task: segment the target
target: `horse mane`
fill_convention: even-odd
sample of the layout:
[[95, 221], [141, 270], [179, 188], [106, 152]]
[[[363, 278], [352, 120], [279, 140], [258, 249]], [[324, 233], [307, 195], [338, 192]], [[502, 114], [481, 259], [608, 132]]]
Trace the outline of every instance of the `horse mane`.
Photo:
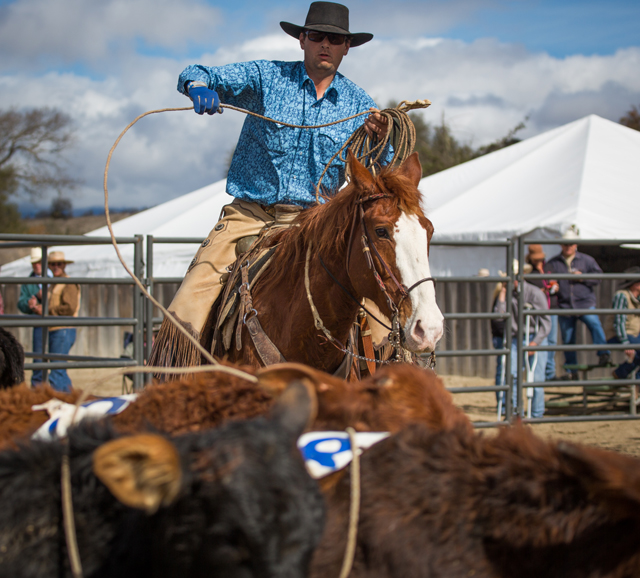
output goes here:
[[291, 268], [304, 263], [308, 244], [313, 243], [313, 254], [327, 254], [346, 255], [353, 220], [359, 200], [373, 194], [388, 194], [395, 202], [395, 206], [406, 213], [424, 216], [420, 204], [421, 196], [416, 186], [398, 169], [391, 169], [386, 166], [368, 187], [359, 187], [353, 180], [345, 187], [324, 203], [316, 205], [300, 212], [293, 226], [269, 237], [267, 242], [269, 246], [277, 245], [274, 257], [278, 264], [267, 269], [263, 275], [261, 281], [264, 287], [276, 288], [282, 283], [290, 283]]

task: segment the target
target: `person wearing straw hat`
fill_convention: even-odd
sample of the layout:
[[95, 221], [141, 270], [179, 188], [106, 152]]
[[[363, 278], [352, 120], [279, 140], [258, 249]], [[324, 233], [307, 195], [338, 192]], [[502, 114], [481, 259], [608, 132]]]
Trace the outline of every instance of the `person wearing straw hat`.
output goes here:
[[[595, 309], [596, 299], [594, 289], [601, 281], [597, 279], [582, 279], [580, 275], [591, 273], [602, 273], [602, 270], [593, 257], [577, 251], [579, 236], [577, 229], [574, 225], [563, 234], [561, 244], [561, 252], [548, 261], [545, 269], [548, 273], [573, 274], [575, 280], [558, 280], [558, 305], [560, 309]], [[576, 340], [576, 327], [578, 319], [585, 324], [591, 335], [594, 344], [606, 344], [607, 340], [600, 320], [597, 314], [588, 314], [579, 316], [566, 315], [560, 316], [559, 323], [562, 340], [564, 345], [575, 344]], [[597, 351], [600, 366], [607, 367], [610, 363], [610, 351], [603, 349]], [[576, 366], [578, 354], [574, 351], [565, 351], [565, 364]], [[560, 379], [578, 379], [578, 374], [576, 370], [571, 369]]]
[[[42, 284], [35, 283], [31, 284], [26, 284], [21, 286], [17, 307], [23, 314], [36, 315], [42, 309], [40, 308], [42, 297]], [[33, 247], [30, 253], [30, 259], [32, 270], [30, 277], [42, 277], [42, 249], [39, 247]], [[35, 353], [43, 353], [43, 327], [34, 327], [32, 334], [32, 351]], [[31, 385], [35, 387], [42, 383], [42, 370], [33, 370], [31, 378]], [[47, 276], [52, 278], [53, 274], [49, 268], [47, 270]], [[34, 362], [39, 362], [41, 359], [34, 359]]]
[[[640, 279], [627, 279], [620, 284], [618, 290], [613, 297], [612, 309], [628, 309], [637, 310], [637, 313], [629, 314], [620, 313], [613, 316], [609, 316], [607, 326], [608, 343], [633, 344], [640, 344]], [[617, 379], [625, 379], [636, 370], [636, 378], [640, 378], [640, 349], [629, 349], [623, 350], [628, 359], [613, 371], [613, 376]], [[626, 274], [640, 275], [640, 266], [634, 266], [625, 270]]]
[[[228, 267], [236, 260], [238, 241], [256, 236], [267, 225], [289, 226], [298, 210], [312, 206], [316, 200], [316, 186], [326, 168], [321, 185], [323, 191], [336, 191], [345, 183], [345, 163], [337, 157], [327, 166], [349, 137], [363, 125], [369, 136], [386, 135], [387, 120], [380, 115], [375, 102], [365, 91], [337, 71], [348, 51], [370, 41], [374, 37], [371, 33], [350, 31], [348, 8], [341, 4], [320, 1], [311, 3], [303, 26], [284, 21], [279, 23], [284, 32], [296, 39], [304, 55], [302, 61], [290, 62], [261, 60], [210, 67], [202, 65], [189, 65], [179, 76], [178, 91], [190, 98], [197, 114], [220, 112], [219, 103], [236, 106], [276, 120], [295, 125], [318, 125], [337, 121], [368, 110], [372, 113], [324, 128], [308, 130], [286, 127], [247, 114], [228, 173], [226, 191], [235, 199], [223, 208], [222, 216], [196, 254], [178, 291], [169, 307], [169, 311], [198, 339], [213, 304], [222, 290]], [[165, 319], [155, 343], [151, 359], [153, 365], [172, 365], [187, 366], [196, 364], [201, 355], [184, 336]], [[276, 206], [281, 207], [282, 221], [276, 213]]]
[[[48, 298], [48, 316], [68, 316], [77, 317], [80, 309], [80, 287], [76, 284], [69, 284], [53, 283], [49, 285]], [[75, 342], [76, 336], [76, 327], [63, 326], [50, 327], [48, 340], [49, 348], [49, 353], [67, 355]], [[48, 264], [53, 274], [53, 278], [68, 277], [65, 271], [66, 265], [74, 262], [66, 259], [64, 252], [60, 251], [53, 251], [48, 256]], [[49, 379], [50, 384], [56, 391], [71, 392], [72, 384], [66, 369], [55, 369], [50, 372]], [[36, 313], [42, 314], [42, 304], [35, 306]]]

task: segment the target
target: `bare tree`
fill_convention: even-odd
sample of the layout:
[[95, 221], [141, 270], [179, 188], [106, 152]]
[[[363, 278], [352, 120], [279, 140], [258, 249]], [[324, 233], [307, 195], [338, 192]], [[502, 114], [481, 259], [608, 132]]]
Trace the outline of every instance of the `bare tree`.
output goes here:
[[35, 197], [48, 189], [55, 189], [60, 195], [63, 190], [71, 188], [77, 183], [64, 172], [61, 154], [73, 142], [73, 130], [71, 118], [65, 114], [54, 109], [43, 108], [19, 111], [12, 109], [0, 112], [0, 191], [8, 198], [22, 192]]

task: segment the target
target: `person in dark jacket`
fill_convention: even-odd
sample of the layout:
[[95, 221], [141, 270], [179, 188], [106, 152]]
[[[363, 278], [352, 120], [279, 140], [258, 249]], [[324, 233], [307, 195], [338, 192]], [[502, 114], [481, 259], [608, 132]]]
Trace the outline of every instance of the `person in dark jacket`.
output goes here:
[[[575, 280], [558, 280], [558, 305], [560, 309], [594, 309], [596, 305], [596, 297], [593, 288], [601, 282], [596, 279], [581, 279], [579, 275], [591, 273], [602, 273], [602, 270], [593, 257], [577, 251], [577, 241], [579, 237], [575, 229], [569, 229], [563, 236], [564, 241], [561, 246], [561, 253], [549, 260], [545, 268], [546, 272], [564, 274], [571, 273], [576, 276]], [[577, 319], [584, 323], [591, 334], [594, 344], [606, 344], [607, 340], [599, 317], [595, 314], [573, 316], [559, 316], [559, 324], [563, 345], [575, 344]], [[604, 349], [597, 352], [600, 366], [608, 366], [610, 362], [610, 351]], [[565, 351], [565, 363], [569, 365], [577, 365], [577, 355], [575, 351]], [[577, 379], [577, 372], [569, 369], [566, 378]]]

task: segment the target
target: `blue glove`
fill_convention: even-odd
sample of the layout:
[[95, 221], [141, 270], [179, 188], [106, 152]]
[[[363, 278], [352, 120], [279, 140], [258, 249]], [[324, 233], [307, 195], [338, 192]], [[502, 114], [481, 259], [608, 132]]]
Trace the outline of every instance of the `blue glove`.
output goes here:
[[188, 91], [189, 96], [193, 102], [195, 112], [201, 115], [205, 112], [211, 115], [217, 112], [220, 104], [220, 100], [218, 95], [215, 91], [203, 86], [191, 85]]

